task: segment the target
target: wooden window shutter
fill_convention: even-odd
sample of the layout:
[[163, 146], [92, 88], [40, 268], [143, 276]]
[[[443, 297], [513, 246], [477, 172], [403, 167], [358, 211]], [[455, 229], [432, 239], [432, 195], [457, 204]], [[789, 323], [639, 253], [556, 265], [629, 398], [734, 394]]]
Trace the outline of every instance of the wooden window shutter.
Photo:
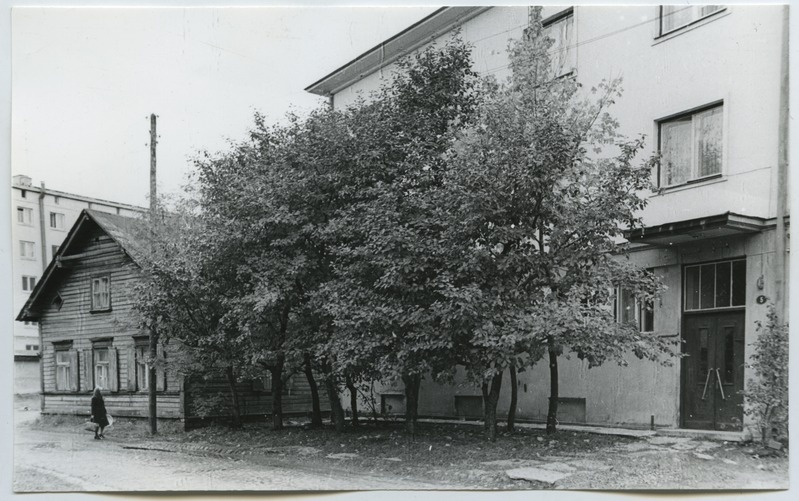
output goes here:
[[94, 375], [93, 356], [93, 352], [90, 348], [86, 350], [83, 350], [83, 356], [82, 354], [84, 368], [85, 380], [85, 390], [91, 392], [94, 388]]
[[166, 387], [165, 362], [165, 356], [163, 348], [161, 344], [158, 344], [157, 349], [156, 376], [156, 391], [165, 391]]
[[127, 391], [136, 391], [137, 377], [137, 368], [135, 354], [136, 356], [136, 351], [135, 344], [127, 348]]
[[77, 350], [70, 350], [69, 354], [70, 370], [70, 379], [69, 383], [71, 391], [79, 392], [79, 373], [78, 354]]
[[109, 391], [113, 392], [117, 392], [119, 388], [119, 382], [118, 359], [117, 349], [112, 347], [108, 347], [109, 367]]

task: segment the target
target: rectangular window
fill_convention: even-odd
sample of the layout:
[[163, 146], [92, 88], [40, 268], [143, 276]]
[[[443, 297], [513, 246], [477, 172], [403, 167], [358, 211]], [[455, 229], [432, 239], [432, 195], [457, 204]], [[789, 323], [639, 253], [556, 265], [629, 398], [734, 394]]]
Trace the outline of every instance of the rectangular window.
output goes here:
[[27, 346], [26, 344], [26, 351], [38, 351], [39, 349], [39, 345], [32, 345], [28, 344]]
[[110, 309], [110, 277], [105, 276], [92, 279], [91, 294], [92, 299], [91, 302], [91, 310], [96, 311], [106, 310]]
[[54, 196], [54, 203], [56, 204], [60, 204], [60, 196]]
[[710, 108], [659, 122], [660, 156], [661, 154], [659, 183], [661, 187], [678, 185], [722, 173], [723, 125], [723, 104]]
[[93, 352], [94, 360], [94, 386], [106, 390], [110, 390], [110, 356], [108, 347], [103, 347], [101, 348], [95, 348]]
[[557, 77], [572, 73], [576, 67], [576, 55], [574, 35], [574, 13], [572, 7], [547, 19], [543, 20], [543, 34], [553, 40], [553, 44], [549, 48], [548, 53], [550, 57], [553, 71], [553, 76]]
[[69, 351], [64, 350], [56, 351], [56, 390], [63, 391], [70, 390], [69, 383], [71, 379], [71, 372], [70, 355]]
[[[54, 354], [55, 386], [55, 391], [78, 391], [78, 355], [77, 351], [72, 349], [72, 341], [53, 343]], [[36, 346], [37, 351], [39, 346]]]
[[65, 222], [65, 217], [63, 213], [50, 212], [50, 228], [61, 230], [63, 230]]
[[148, 391], [148, 372], [147, 359], [149, 352], [149, 346], [145, 342], [137, 343], [135, 347], [135, 360], [136, 382], [136, 389], [140, 391]]
[[698, 265], [686, 266], [684, 274], [684, 307], [685, 311], [712, 309], [743, 306], [745, 302], [746, 281], [745, 274], [745, 259]]
[[24, 225], [32, 225], [32, 209], [23, 207], [17, 207], [17, 222]]
[[36, 282], [36, 277], [32, 276], [22, 276], [22, 290], [28, 292], [32, 291], [35, 286]]
[[26, 241], [20, 241], [20, 255], [22, 259], [32, 260], [35, 259], [35, 249], [34, 242]]
[[654, 332], [654, 301], [642, 301], [640, 305], [639, 322], [639, 330], [642, 332]]
[[723, 135], [723, 106], [719, 105], [711, 108], [662, 121], [659, 125], [660, 139], [660, 187], [674, 186], [703, 178], [721, 174]]
[[620, 287], [615, 289], [614, 298], [614, 320], [621, 323], [629, 323], [637, 326], [640, 332], [654, 332], [654, 301], [642, 301], [636, 298], [630, 290]]
[[721, 5], [665, 5], [661, 6], [661, 15], [660, 34], [663, 35], [672, 31], [676, 30], [724, 9], [725, 7]]

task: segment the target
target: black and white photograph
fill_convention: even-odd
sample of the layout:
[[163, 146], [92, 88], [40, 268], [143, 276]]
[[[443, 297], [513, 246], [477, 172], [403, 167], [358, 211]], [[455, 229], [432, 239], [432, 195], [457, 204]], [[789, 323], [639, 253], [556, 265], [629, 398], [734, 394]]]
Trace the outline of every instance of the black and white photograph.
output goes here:
[[5, 232], [0, 250], [8, 275], [4, 300], [9, 488], [2, 496], [32, 493], [359, 493], [372, 496], [545, 495], [543, 491], [664, 493], [768, 491], [777, 498], [789, 496], [790, 134], [790, 5], [764, 3], [393, 5], [80, 5], [49, 3], [6, 6], [8, 134]]

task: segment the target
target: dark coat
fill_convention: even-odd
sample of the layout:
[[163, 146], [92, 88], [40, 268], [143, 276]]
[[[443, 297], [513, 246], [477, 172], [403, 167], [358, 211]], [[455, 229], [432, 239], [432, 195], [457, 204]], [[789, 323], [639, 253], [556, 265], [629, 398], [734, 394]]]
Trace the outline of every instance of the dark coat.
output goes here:
[[91, 400], [91, 412], [93, 417], [91, 422], [97, 423], [99, 426], [104, 427], [108, 426], [109, 422], [107, 417], [107, 413], [105, 408], [104, 401], [102, 397], [93, 396]]

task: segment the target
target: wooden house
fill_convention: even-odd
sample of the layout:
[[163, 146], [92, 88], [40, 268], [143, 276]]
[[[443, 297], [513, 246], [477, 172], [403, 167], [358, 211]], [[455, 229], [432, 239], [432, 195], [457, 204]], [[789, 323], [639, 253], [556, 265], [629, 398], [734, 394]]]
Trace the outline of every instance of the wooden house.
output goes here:
[[[148, 333], [140, 329], [132, 314], [135, 286], [141, 276], [142, 236], [146, 222], [140, 218], [123, 216], [85, 209], [78, 218], [17, 317], [17, 321], [38, 321], [42, 351], [41, 376], [41, 409], [44, 414], [89, 414], [91, 391], [97, 386], [104, 389], [106, 408], [114, 416], [144, 417], [148, 415], [147, 371]], [[157, 412], [159, 418], [171, 418], [189, 422], [199, 417], [198, 396], [213, 394], [223, 396], [227, 385], [222, 382], [190, 380], [169, 369], [170, 350], [180, 350], [179, 346], [174, 343], [159, 347], [159, 358], [166, 361], [157, 372]], [[259, 380], [239, 383], [238, 389], [242, 416], [262, 416], [271, 414], [271, 388]], [[310, 389], [305, 378], [296, 376], [288, 382], [283, 399], [283, 415], [304, 415], [311, 410]], [[329, 404], [323, 398], [322, 409], [329, 409]]]

